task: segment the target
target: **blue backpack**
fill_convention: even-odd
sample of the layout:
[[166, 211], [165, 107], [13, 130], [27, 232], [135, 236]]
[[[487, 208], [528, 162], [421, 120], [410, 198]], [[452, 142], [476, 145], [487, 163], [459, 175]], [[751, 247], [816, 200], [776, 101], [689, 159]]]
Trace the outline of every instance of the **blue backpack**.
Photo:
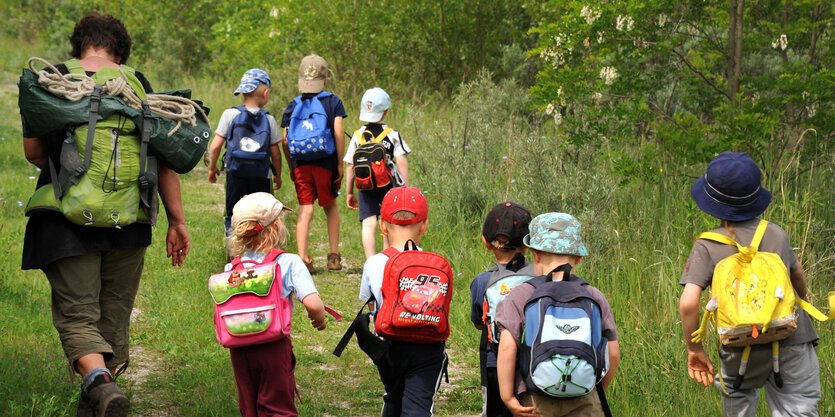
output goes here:
[[302, 100], [300, 95], [294, 98], [295, 107], [291, 115], [287, 135], [289, 149], [291, 158], [301, 160], [317, 160], [334, 153], [335, 147], [333, 135], [328, 126], [328, 117], [320, 99], [333, 95], [324, 91], [309, 99]]
[[[601, 308], [584, 286], [590, 285], [575, 275], [570, 275], [571, 266], [566, 263], [545, 276], [541, 276], [528, 281], [536, 288], [524, 307], [525, 320], [520, 357], [522, 372], [528, 389], [551, 397], [566, 398], [583, 396], [596, 388], [602, 404], [607, 408], [600, 383], [608, 368], [608, 339], [602, 335], [602, 317]], [[551, 274], [559, 269], [565, 273], [563, 281], [551, 281]]]
[[516, 254], [514, 258], [504, 266], [497, 263], [486, 285], [483, 297], [483, 303], [482, 308], [483, 314], [482, 318], [487, 334], [487, 339], [491, 346], [494, 352], [498, 352], [499, 339], [500, 335], [495, 325], [495, 321], [496, 311], [499, 303], [505, 299], [515, 287], [534, 278], [534, 267], [532, 263], [526, 263], [523, 254]]
[[262, 109], [254, 114], [247, 110], [243, 105], [233, 107], [241, 112], [230, 123], [230, 131], [227, 138], [226, 166], [228, 172], [240, 177], [259, 178], [268, 178], [270, 170], [270, 152], [269, 152], [271, 133], [267, 110]]

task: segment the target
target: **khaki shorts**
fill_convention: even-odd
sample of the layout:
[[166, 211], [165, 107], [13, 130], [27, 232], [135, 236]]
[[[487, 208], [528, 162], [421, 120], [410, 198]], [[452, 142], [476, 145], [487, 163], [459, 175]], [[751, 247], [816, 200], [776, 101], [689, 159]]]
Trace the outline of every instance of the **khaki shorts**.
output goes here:
[[581, 417], [596, 417], [604, 415], [598, 394], [595, 390], [583, 396], [569, 399], [553, 398], [535, 393], [529, 392], [522, 393], [518, 395], [520, 403], [524, 406], [536, 406], [536, 412], [543, 417], [558, 417], [562, 416]]
[[93, 353], [99, 353], [103, 355], [108, 368], [114, 369], [129, 359], [129, 331], [130, 317], [144, 263], [145, 248], [96, 252], [60, 259], [47, 265], [43, 269], [51, 286], [53, 323], [59, 335], [64, 352], [72, 367], [80, 357]]

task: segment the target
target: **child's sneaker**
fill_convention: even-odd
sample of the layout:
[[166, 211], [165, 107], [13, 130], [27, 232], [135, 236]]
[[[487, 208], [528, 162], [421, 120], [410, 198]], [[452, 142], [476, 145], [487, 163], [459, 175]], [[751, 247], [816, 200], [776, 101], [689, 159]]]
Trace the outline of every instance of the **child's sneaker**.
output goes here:
[[[101, 417], [126, 417], [130, 408], [130, 403], [128, 399], [125, 395], [114, 382], [94, 383], [88, 388], [87, 392], [83, 392], [79, 402], [78, 412], [81, 413], [82, 409], [82, 401], [89, 403], [90, 412], [96, 412], [93, 414], [86, 414]], [[80, 417], [84, 414], [78, 414]]]
[[340, 270], [342, 269], [341, 260], [341, 255], [337, 253], [329, 253], [327, 257], [328, 259], [327, 269], [333, 271]]

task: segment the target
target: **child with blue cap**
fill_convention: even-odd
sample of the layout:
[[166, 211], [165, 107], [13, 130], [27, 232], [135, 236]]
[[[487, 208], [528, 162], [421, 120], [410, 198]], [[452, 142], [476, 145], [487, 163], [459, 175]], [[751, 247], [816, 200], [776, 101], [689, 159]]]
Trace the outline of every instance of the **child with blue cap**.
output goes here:
[[214, 139], [208, 148], [210, 162], [208, 180], [214, 184], [220, 171], [217, 164], [222, 146], [226, 145], [226, 155], [222, 165], [226, 169], [225, 228], [229, 233], [233, 207], [244, 195], [260, 192], [272, 193], [269, 174], [273, 174], [272, 180], [275, 189], [281, 188], [281, 156], [279, 148], [281, 134], [274, 117], [262, 108], [269, 102], [271, 79], [263, 69], [254, 68], [246, 71], [233, 95], [243, 94], [243, 104], [225, 110], [218, 123]]
[[[608, 409], [603, 392], [609, 386], [615, 375], [620, 359], [617, 331], [611, 309], [604, 295], [597, 289], [569, 272], [589, 253], [581, 238], [581, 226], [578, 220], [569, 214], [552, 212], [536, 216], [529, 225], [529, 233], [523, 239], [523, 243], [531, 250], [534, 260], [534, 271], [537, 277], [513, 288], [507, 297], [498, 305], [495, 321], [501, 334], [497, 356], [497, 372], [501, 397], [507, 407], [514, 416], [600, 416]], [[525, 330], [529, 301], [549, 285], [559, 281], [576, 282], [578, 291], [586, 300], [593, 300], [598, 312], [598, 337], [602, 337], [600, 352], [608, 351], [600, 359], [606, 362], [605, 373], [587, 393], [573, 397], [559, 398], [545, 394], [530, 383], [531, 379], [523, 360], [518, 359], [517, 354], [530, 347], [523, 343], [523, 331]], [[560, 381], [548, 381], [553, 387]], [[577, 333], [589, 331], [573, 329]]]
[[[771, 343], [751, 345], [744, 377], [740, 376], [740, 366], [745, 348], [724, 346], [719, 347], [721, 379], [715, 377], [715, 370], [701, 343], [694, 342], [691, 336], [699, 326], [699, 307], [702, 291], [713, 283], [714, 269], [719, 262], [737, 253], [738, 247], [705, 239], [698, 239], [693, 246], [680, 281], [683, 289], [680, 301], [680, 313], [688, 354], [688, 372], [690, 377], [705, 386], [714, 382], [723, 394], [724, 415], [729, 416], [756, 416], [759, 388], [764, 388], [772, 415], [817, 416], [817, 403], [821, 397], [818, 361], [815, 350], [818, 338], [808, 314], [802, 309], [797, 309], [796, 323], [797, 329], [785, 339], [779, 341], [779, 377], [775, 378], [772, 347]], [[793, 250], [787, 233], [777, 225], [769, 222], [763, 228], [759, 216], [766, 210], [772, 199], [771, 193], [761, 185], [761, 172], [759, 166], [745, 153], [724, 152], [715, 157], [709, 164], [704, 175], [697, 179], [691, 189], [691, 196], [701, 210], [719, 220], [722, 225], [710, 232], [730, 238], [743, 246], [752, 245], [756, 235], [761, 238], [757, 251], [778, 254], [787, 269], [796, 296], [802, 299], [807, 296], [807, 282], [801, 266]]]

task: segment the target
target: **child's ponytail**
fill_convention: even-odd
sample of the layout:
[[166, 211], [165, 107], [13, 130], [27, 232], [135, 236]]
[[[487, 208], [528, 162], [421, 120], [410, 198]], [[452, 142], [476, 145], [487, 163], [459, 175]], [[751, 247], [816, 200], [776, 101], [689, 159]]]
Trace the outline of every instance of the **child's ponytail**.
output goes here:
[[254, 251], [265, 252], [277, 248], [281, 248], [286, 245], [289, 233], [284, 223], [284, 217], [283, 212], [272, 224], [266, 227], [262, 227], [257, 221], [251, 220], [244, 221], [237, 224], [230, 235], [227, 240], [227, 252], [232, 258], [240, 256], [247, 251]]

